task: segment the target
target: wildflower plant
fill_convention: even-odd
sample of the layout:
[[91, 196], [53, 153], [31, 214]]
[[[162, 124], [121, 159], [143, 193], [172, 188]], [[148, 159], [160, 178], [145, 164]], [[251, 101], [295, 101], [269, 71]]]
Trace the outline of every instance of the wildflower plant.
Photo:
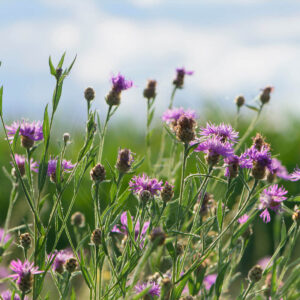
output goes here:
[[[289, 194], [285, 187], [286, 181], [299, 181], [300, 172], [297, 166], [291, 174], [276, 157], [276, 153], [260, 134], [255, 135], [252, 146], [247, 144], [250, 136], [254, 134], [265, 105], [270, 105], [273, 88], [265, 87], [251, 105], [241, 96], [235, 99], [237, 109], [236, 127], [226, 123], [216, 124], [209, 122], [205, 125], [200, 122], [201, 113], [191, 109], [173, 107], [176, 91], [183, 89], [185, 76], [194, 74], [182, 68], [177, 69], [170, 100], [160, 123], [162, 129], [160, 151], [154, 156], [151, 134], [157, 83], [150, 79], [142, 93], [147, 102], [145, 145], [144, 153], [136, 153], [128, 137], [128, 148], [115, 149], [115, 162], [110, 162], [104, 148], [109, 122], [121, 103], [122, 92], [133, 87], [133, 83], [120, 74], [111, 78], [111, 88], [100, 107], [108, 105], [106, 117], [103, 121], [97, 112], [96, 93], [90, 86], [83, 93], [87, 107], [87, 116], [81, 148], [72, 158], [67, 155], [73, 144], [69, 133], [60, 132], [62, 142], [54, 154], [51, 146], [54, 142], [52, 130], [57, 109], [61, 99], [64, 81], [69, 75], [75, 59], [68, 68], [63, 68], [65, 53], [55, 68], [49, 58], [50, 72], [54, 80], [53, 103], [46, 105], [42, 121], [31, 122], [24, 120], [6, 124], [2, 108], [3, 86], [0, 90], [0, 117], [10, 155], [6, 159], [11, 162], [3, 169], [11, 184], [11, 191], [6, 219], [0, 231], [0, 265], [14, 273], [1, 276], [11, 285], [0, 296], [5, 299], [47, 299], [48, 285], [51, 280], [60, 299], [136, 299], [264, 299], [295, 299], [299, 293], [299, 264], [291, 258], [299, 235], [299, 208], [288, 208], [297, 197]], [[281, 236], [266, 266], [254, 265], [244, 275], [239, 272], [249, 242], [256, 233], [253, 224], [256, 220], [264, 227], [269, 223], [281, 226]], [[238, 115], [244, 107], [255, 111], [255, 117], [243, 135], [238, 132]], [[14, 206], [21, 198], [25, 199], [24, 216], [17, 227], [13, 227]], [[75, 210], [74, 204], [82, 192], [86, 198], [85, 213]], [[84, 194], [82, 182], [89, 182], [89, 192]], [[142, 169], [145, 160], [148, 168]], [[15, 251], [14, 244], [22, 251]], [[191, 172], [190, 164], [196, 172]], [[54, 231], [54, 239], [49, 238]]]

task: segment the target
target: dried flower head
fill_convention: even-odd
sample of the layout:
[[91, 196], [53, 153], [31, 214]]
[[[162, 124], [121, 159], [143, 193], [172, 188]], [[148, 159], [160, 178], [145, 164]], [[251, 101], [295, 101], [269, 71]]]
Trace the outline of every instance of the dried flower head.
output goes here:
[[117, 170], [121, 173], [128, 173], [134, 161], [133, 154], [131, 151], [131, 150], [124, 148], [126, 149], [120, 149], [118, 155], [116, 166]]
[[270, 209], [276, 213], [280, 212], [281, 210], [282, 202], [288, 198], [283, 195], [287, 195], [287, 191], [282, 187], [279, 188], [277, 184], [275, 184], [266, 189], [265, 188], [260, 196], [260, 202], [259, 209], [264, 211], [260, 214], [260, 216], [263, 220], [266, 223], [270, 222], [271, 219], [269, 211]]
[[176, 71], [176, 77], [173, 81], [173, 85], [175, 85], [175, 87], [180, 89], [183, 88], [184, 83], [184, 79], [185, 75], [193, 75], [194, 73], [194, 71], [188, 71], [184, 69], [186, 68], [177, 68]]
[[102, 239], [102, 233], [101, 229], [98, 228], [96, 229], [92, 232], [91, 239], [91, 241], [94, 245], [99, 246], [101, 244], [102, 240], [101, 237]]
[[65, 133], [64, 132], [63, 139], [65, 145], [69, 142], [70, 138], [70, 134], [69, 133]]
[[75, 212], [71, 217], [71, 225], [76, 226], [76, 227], [81, 228], [85, 226], [85, 217], [83, 213], [79, 212]]
[[94, 100], [95, 96], [95, 92], [93, 88], [91, 87], [89, 87], [85, 89], [84, 94], [85, 99], [90, 102], [90, 101]]
[[146, 204], [152, 197], [152, 195], [150, 191], [148, 190], [141, 190], [139, 194], [139, 198], [142, 203]]
[[31, 247], [32, 241], [31, 235], [27, 232], [27, 233], [20, 234], [19, 239], [20, 244], [23, 248], [27, 250], [28, 249]]
[[134, 192], [136, 194], [141, 194], [139, 193], [143, 190], [146, 190], [150, 192], [152, 196], [157, 196], [158, 194], [162, 189], [162, 181], [159, 181], [155, 178], [151, 179], [145, 174], [141, 175], [143, 176], [134, 176], [129, 183], [130, 190]]
[[235, 99], [235, 103], [239, 109], [241, 107], [245, 104], [245, 100], [244, 96], [240, 95], [241, 96], [237, 96]]
[[263, 270], [261, 266], [259, 265], [255, 265], [255, 266], [251, 268], [248, 274], [248, 277], [250, 281], [255, 283], [256, 282], [260, 281], [262, 277]]
[[91, 178], [94, 182], [99, 183], [105, 180], [106, 172], [104, 166], [102, 164], [98, 163], [97, 165], [93, 167], [90, 173]]
[[156, 86], [157, 82], [154, 80], [148, 80], [147, 87], [144, 89], [143, 94], [146, 99], [151, 100], [149, 99], [154, 99], [156, 96]]
[[13, 140], [14, 136], [20, 127], [19, 134], [21, 137], [21, 143], [24, 148], [29, 149], [33, 147], [35, 141], [38, 141], [43, 139], [43, 126], [41, 122], [39, 121], [30, 123], [24, 120], [21, 122], [17, 121], [12, 123], [11, 126], [6, 126], [8, 136], [9, 140]]
[[39, 271], [37, 266], [35, 268], [33, 263], [31, 263], [27, 260], [26, 259], [24, 263], [18, 259], [19, 260], [13, 260], [10, 267], [13, 272], [17, 273], [10, 276], [11, 277], [16, 280], [17, 280], [17, 284], [20, 290], [21, 291], [25, 293], [31, 290], [33, 281], [33, 275], [43, 273], [43, 271]]
[[263, 137], [260, 133], [256, 133], [256, 136], [252, 138], [253, 142], [252, 146], [257, 150], [260, 151], [263, 149], [261, 148], [270, 148], [270, 145], [265, 141], [265, 137]]

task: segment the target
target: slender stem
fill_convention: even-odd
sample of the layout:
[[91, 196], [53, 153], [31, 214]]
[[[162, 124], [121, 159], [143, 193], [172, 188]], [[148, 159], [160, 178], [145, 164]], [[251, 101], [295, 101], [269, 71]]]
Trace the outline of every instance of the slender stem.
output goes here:
[[177, 88], [175, 85], [174, 88], [173, 88], [170, 100], [169, 107], [167, 108], [172, 109], [173, 108], [173, 104], [175, 96], [175, 95]]
[[254, 286], [254, 282], [250, 282], [252, 283], [249, 283], [247, 288], [243, 295], [242, 296], [242, 300], [246, 299], [248, 294], [250, 291]]
[[148, 166], [150, 169], [151, 165], [151, 156], [150, 139], [150, 126], [151, 122], [150, 119], [150, 115], [151, 101], [154, 101], [154, 99], [147, 99], [147, 118], [146, 123], [147, 121], [146, 128], [146, 147], [148, 163]]
[[102, 132], [100, 134], [100, 143], [98, 157], [98, 162], [100, 162], [101, 163], [103, 151], [105, 138], [107, 129], [108, 121], [109, 121], [112, 108], [112, 105], [110, 105], [107, 112], [106, 118]]

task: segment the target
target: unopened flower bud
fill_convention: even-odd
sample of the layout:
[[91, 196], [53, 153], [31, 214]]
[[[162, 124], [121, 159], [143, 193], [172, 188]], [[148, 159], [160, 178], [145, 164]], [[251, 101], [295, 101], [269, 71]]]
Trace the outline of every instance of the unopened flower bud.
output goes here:
[[63, 72], [63, 69], [61, 68], [57, 68], [56, 71], [56, 79], [58, 80], [61, 76]]
[[171, 185], [166, 181], [161, 192], [161, 199], [166, 203], [170, 201], [173, 197], [174, 193], [173, 188], [173, 186]]
[[76, 269], [78, 267], [78, 263], [76, 259], [74, 258], [70, 258], [66, 261], [65, 265], [65, 269], [70, 273], [73, 273]]
[[150, 191], [146, 190], [142, 190], [139, 194], [139, 198], [141, 202], [145, 204], [146, 203], [150, 200], [152, 196]]
[[99, 163], [91, 170], [90, 175], [91, 177], [94, 182], [99, 183], [101, 182], [105, 179], [106, 173], [104, 166], [101, 164]]
[[84, 94], [85, 99], [90, 102], [90, 101], [94, 100], [95, 96], [95, 92], [93, 88], [89, 87], [85, 89]]
[[70, 134], [68, 133], [64, 133], [63, 137], [64, 143], [65, 144], [67, 144], [69, 142], [70, 138]]
[[262, 104], [265, 104], [269, 102], [270, 98], [270, 94], [273, 92], [274, 88], [269, 86], [263, 89], [262, 90], [261, 94], [260, 94], [259, 98]]
[[98, 228], [99, 229], [95, 229], [92, 233], [91, 237], [91, 241], [94, 245], [99, 246], [101, 244], [101, 240], [102, 234], [101, 230]]
[[154, 80], [149, 80], [146, 88], [145, 88], [143, 93], [144, 97], [148, 99], [148, 100], [152, 99], [156, 97], [156, 81]]
[[157, 245], [163, 245], [165, 241], [166, 237], [166, 235], [163, 230], [159, 227], [157, 227], [153, 229], [150, 236], [150, 240], [154, 243], [157, 243]]
[[251, 282], [257, 282], [261, 280], [263, 271], [262, 267], [259, 265], [255, 265], [255, 266], [251, 268], [248, 274], [248, 277]]
[[251, 173], [253, 177], [257, 180], [261, 180], [261, 179], [265, 178], [266, 172], [266, 166], [262, 165], [259, 162], [255, 161], [253, 163], [253, 167]]
[[30, 248], [31, 247], [32, 239], [30, 234], [28, 233], [24, 233], [19, 236], [20, 245], [26, 250]]
[[132, 153], [129, 149], [123, 149], [119, 150], [116, 166], [116, 167], [120, 173], [127, 173], [130, 169], [134, 160]]
[[26, 136], [22, 135], [21, 136], [21, 144], [24, 148], [28, 149], [32, 148], [34, 144], [34, 140], [33, 140]]
[[196, 123], [194, 119], [194, 118], [184, 115], [182, 115], [179, 119], [175, 128], [176, 135], [178, 139], [179, 140], [184, 143], [188, 144], [189, 143], [193, 140], [195, 139], [195, 131]]
[[260, 134], [258, 132], [254, 138], [252, 138], [253, 142], [252, 146], [253, 145], [259, 152], [263, 147], [267, 148], [270, 148], [270, 146], [267, 142], [266, 144], [265, 138]]
[[242, 107], [245, 103], [245, 98], [244, 97], [240, 95], [241, 96], [239, 96], [235, 98], [235, 102], [237, 106], [238, 107]]
[[75, 212], [71, 217], [71, 225], [81, 228], [85, 226], [85, 216], [80, 212]]
[[108, 105], [111, 106], [116, 106], [120, 105], [121, 99], [121, 91], [113, 89], [107, 94], [107, 95], [105, 99]]
[[30, 271], [28, 272], [24, 272], [22, 277], [21, 275], [17, 283], [20, 290], [21, 291], [25, 293], [31, 290], [33, 283], [33, 275]]

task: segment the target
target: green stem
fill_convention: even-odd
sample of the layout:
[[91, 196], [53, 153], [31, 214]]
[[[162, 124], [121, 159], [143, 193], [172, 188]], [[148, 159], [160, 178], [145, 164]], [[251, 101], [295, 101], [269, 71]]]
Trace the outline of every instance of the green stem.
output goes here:
[[107, 129], [108, 121], [109, 121], [112, 108], [112, 105], [110, 105], [107, 112], [106, 118], [102, 132], [100, 134], [100, 141], [98, 157], [98, 162], [101, 163], [103, 151], [105, 138]]
[[242, 296], [242, 300], [246, 299], [248, 294], [254, 286], [254, 282], [250, 282], [252, 283], [249, 283], [247, 288], [245, 292]]
[[167, 108], [172, 109], [173, 108], [173, 104], [175, 96], [175, 95], [177, 88], [175, 85], [172, 91], [172, 93], [170, 99], [169, 107]]

